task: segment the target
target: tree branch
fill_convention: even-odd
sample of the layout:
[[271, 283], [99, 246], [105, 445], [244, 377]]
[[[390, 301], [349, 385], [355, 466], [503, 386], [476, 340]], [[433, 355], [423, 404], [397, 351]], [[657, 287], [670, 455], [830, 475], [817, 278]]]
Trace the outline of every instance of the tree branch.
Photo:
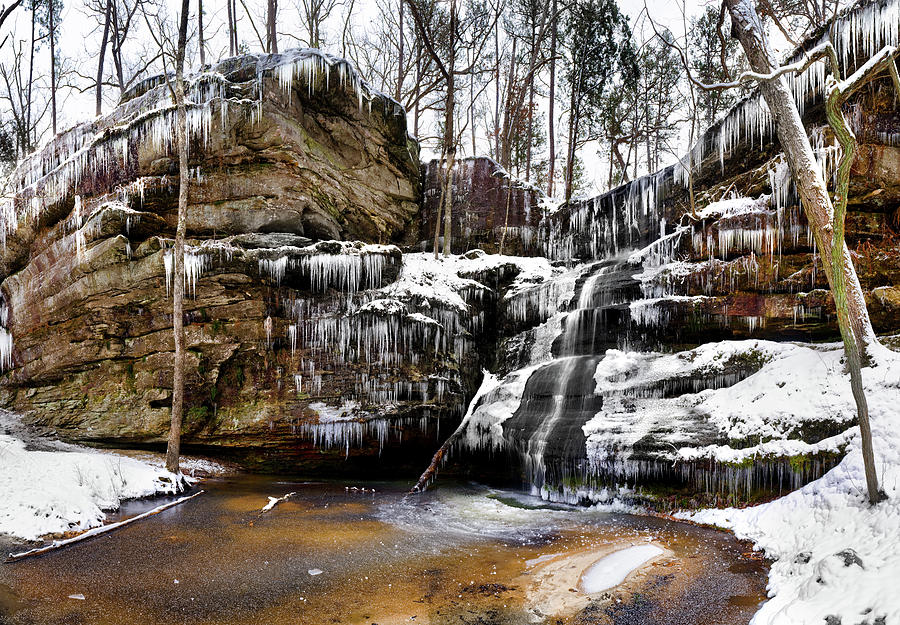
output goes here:
[[440, 72], [446, 81], [450, 82], [450, 74], [438, 55], [428, 34], [425, 28], [424, 22], [418, 8], [413, 0], [404, 0], [410, 9], [412, 15], [425, 47], [429, 54], [435, 62]]
[[3, 10], [0, 14], [0, 28], [3, 24], [10, 15], [24, 0], [15, 0], [10, 6]]

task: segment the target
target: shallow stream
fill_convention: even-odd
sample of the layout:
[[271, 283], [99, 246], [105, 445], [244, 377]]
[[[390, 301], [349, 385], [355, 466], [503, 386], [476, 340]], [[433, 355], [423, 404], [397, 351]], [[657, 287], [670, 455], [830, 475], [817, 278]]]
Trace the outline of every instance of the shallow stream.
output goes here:
[[[728, 534], [675, 522], [596, 508], [547, 507], [538, 499], [475, 485], [439, 481], [436, 490], [408, 498], [402, 483], [312, 482], [271, 477], [241, 475], [205, 481], [202, 496], [113, 532], [46, 555], [0, 566], [0, 622], [7, 624], [267, 624], [451, 624], [601, 623], [684, 624], [747, 623], [765, 594], [766, 565]], [[613, 589], [584, 593], [581, 576], [607, 555], [625, 548], [651, 544], [662, 550]], [[158, 501], [130, 503], [120, 514], [130, 516], [157, 505]], [[268, 498], [296, 493], [266, 513], [261, 512]], [[21, 550], [21, 546], [0, 542], [5, 551]]]

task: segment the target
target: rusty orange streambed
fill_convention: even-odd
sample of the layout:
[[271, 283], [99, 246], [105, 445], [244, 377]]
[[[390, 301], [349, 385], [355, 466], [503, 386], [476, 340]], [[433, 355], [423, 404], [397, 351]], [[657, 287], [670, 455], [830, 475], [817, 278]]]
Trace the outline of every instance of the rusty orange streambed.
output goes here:
[[[206, 481], [203, 496], [117, 531], [56, 552], [0, 567], [0, 622], [7, 624], [267, 624], [389, 624], [660, 623], [747, 623], [764, 596], [766, 563], [741, 555], [747, 548], [728, 534], [665, 520], [582, 508], [541, 506], [538, 500], [476, 486], [449, 483], [421, 496], [405, 497], [403, 484], [308, 482], [244, 475]], [[664, 551], [611, 590], [588, 595], [577, 587], [582, 572], [605, 555], [624, 547], [652, 542]], [[268, 496], [279, 497], [289, 492], [297, 494], [262, 514]], [[131, 513], [154, 503], [131, 504]]]

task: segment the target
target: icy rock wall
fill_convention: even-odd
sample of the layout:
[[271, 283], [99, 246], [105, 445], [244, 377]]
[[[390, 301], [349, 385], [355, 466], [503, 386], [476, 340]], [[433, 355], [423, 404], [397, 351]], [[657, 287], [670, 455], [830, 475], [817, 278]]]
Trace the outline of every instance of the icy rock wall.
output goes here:
[[[425, 318], [413, 304], [404, 311], [371, 306], [378, 290], [399, 280], [402, 262], [400, 250], [389, 244], [407, 230], [416, 212], [419, 191], [417, 145], [407, 136], [404, 110], [396, 102], [370, 88], [347, 62], [309, 49], [280, 54], [236, 57], [189, 79], [190, 188], [185, 307], [189, 373], [185, 442], [241, 451], [248, 462], [267, 462], [260, 449], [274, 448], [299, 462], [319, 461], [311, 440], [334, 448], [341, 459], [350, 452], [346, 441], [353, 439], [368, 458], [401, 437], [406, 424], [416, 424], [406, 437], [434, 436], [437, 420], [455, 415], [467, 382], [458, 375], [465, 354], [464, 336], [478, 322], [454, 303], [445, 311], [435, 303]], [[112, 113], [61, 134], [20, 165], [8, 180], [12, 193], [0, 206], [0, 293], [0, 366], [3, 370], [2, 402], [72, 439], [148, 444], [164, 439], [171, 397], [171, 313], [172, 251], [178, 183], [174, 145], [174, 108], [163, 80], [153, 78], [137, 86]], [[324, 434], [317, 429], [318, 418], [336, 414], [345, 414]]]
[[[731, 354], [731, 347], [743, 339], [816, 340], [837, 338], [833, 306], [818, 253], [774, 137], [772, 119], [756, 93], [740, 103], [706, 133], [682, 162], [596, 197], [557, 208], [545, 206], [538, 229], [542, 254], [570, 266], [569, 272], [521, 293], [507, 312], [508, 335], [499, 356], [505, 379], [476, 409], [464, 445], [477, 453], [509, 453], [526, 485], [546, 497], [580, 501], [657, 487], [656, 495], [747, 498], [789, 490], [823, 474], [840, 456], [828, 451], [800, 458], [776, 454], [752, 461], [724, 462], [702, 457], [679, 458], [674, 450], [707, 445], [751, 445], [751, 441], [733, 441], [691, 406], [693, 393], [732, 387], [764, 364], [751, 346]], [[877, 331], [900, 332], [900, 263], [896, 244], [900, 210], [900, 151], [896, 142], [897, 108], [886, 80], [850, 106], [851, 120], [862, 144], [852, 172], [848, 238]], [[897, 44], [899, 3], [888, 0], [847, 12], [805, 45], [832, 37], [848, 70], [857, 66], [883, 45]], [[824, 121], [821, 103], [825, 74], [818, 66], [791, 82], [825, 179], [832, 180], [840, 151]], [[670, 360], [669, 351], [693, 360], [695, 346], [712, 346], [719, 340], [723, 355], [708, 368]], [[801, 443], [846, 427], [841, 423], [801, 425]], [[688, 217], [686, 167], [693, 161], [697, 216]]]

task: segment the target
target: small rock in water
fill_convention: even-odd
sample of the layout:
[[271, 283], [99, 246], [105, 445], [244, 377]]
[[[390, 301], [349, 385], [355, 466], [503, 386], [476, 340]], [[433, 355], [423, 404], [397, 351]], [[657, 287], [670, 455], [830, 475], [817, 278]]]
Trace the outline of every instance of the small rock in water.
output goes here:
[[320, 569], [316, 568], [312, 569], [308, 569], [308, 573], [310, 576], [314, 576], [322, 574], [324, 572]]
[[81, 600], [85, 600], [85, 596], [83, 594], [79, 593], [77, 594], [72, 594], [67, 597], [70, 599]]

